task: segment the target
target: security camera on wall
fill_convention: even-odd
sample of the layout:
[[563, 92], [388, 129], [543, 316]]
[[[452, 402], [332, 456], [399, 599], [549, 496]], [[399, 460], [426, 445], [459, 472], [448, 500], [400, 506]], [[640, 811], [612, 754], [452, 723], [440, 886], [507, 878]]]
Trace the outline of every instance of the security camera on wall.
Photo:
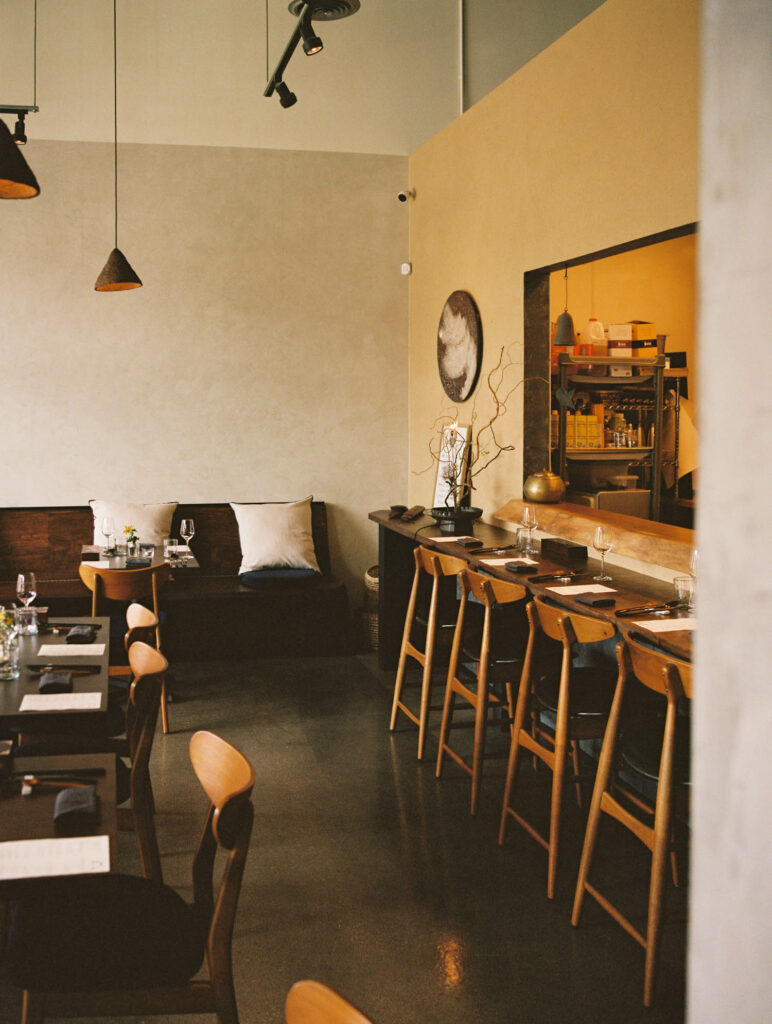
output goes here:
[[397, 196], [398, 200], [403, 203], [407, 202], [408, 198], [415, 198], [415, 194], [416, 194], [414, 189], [405, 189], [407, 190], [400, 191]]

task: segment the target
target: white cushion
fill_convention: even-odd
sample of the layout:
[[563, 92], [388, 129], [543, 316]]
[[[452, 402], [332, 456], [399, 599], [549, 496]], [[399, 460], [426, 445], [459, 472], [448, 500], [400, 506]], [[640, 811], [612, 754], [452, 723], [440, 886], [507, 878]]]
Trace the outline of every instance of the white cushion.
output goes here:
[[242, 560], [239, 574], [270, 567], [307, 568], [320, 572], [315, 554], [312, 533], [311, 496], [303, 500], [289, 503], [247, 504], [231, 503], [238, 523]]
[[172, 502], [153, 504], [138, 504], [115, 501], [93, 500], [90, 503], [94, 517], [94, 533], [93, 544], [101, 546], [107, 543], [107, 539], [103, 534], [101, 528], [102, 519], [107, 516], [113, 517], [115, 528], [115, 542], [125, 543], [124, 528], [128, 524], [134, 527], [141, 542], [161, 545], [165, 536], [170, 536], [172, 519], [178, 503]]

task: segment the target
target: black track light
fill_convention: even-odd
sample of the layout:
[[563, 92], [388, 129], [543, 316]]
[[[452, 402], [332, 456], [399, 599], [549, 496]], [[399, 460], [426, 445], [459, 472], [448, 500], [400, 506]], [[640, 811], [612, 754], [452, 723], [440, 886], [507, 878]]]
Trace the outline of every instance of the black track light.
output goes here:
[[288, 87], [283, 81], [275, 82], [275, 88], [280, 98], [280, 103], [283, 108], [287, 108], [293, 105], [297, 102], [297, 97]]
[[306, 55], [313, 55], [319, 52], [323, 49], [323, 45], [322, 41], [315, 33], [311, 25], [312, 9], [311, 4], [306, 4], [303, 9], [300, 18], [300, 30], [303, 41], [303, 49]]
[[27, 142], [27, 137], [25, 131], [25, 112], [20, 112], [15, 123], [13, 137], [14, 142], [18, 145], [25, 145]]

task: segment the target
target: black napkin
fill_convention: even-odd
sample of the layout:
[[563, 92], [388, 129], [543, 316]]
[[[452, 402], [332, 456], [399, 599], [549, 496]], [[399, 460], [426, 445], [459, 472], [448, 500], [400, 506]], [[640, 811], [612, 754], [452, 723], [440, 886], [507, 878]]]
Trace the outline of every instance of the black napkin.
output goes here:
[[94, 784], [81, 787], [62, 789], [56, 797], [53, 816], [56, 832], [61, 835], [72, 836], [90, 832], [100, 823], [99, 803]]
[[605, 594], [586, 593], [577, 595], [575, 599], [580, 603], [590, 606], [597, 607], [602, 607], [613, 606], [615, 603], [615, 598]]
[[150, 566], [152, 560], [148, 557], [128, 556], [125, 560], [125, 568], [141, 568]]
[[510, 572], [520, 574], [531, 574], [537, 572], [537, 566], [525, 563], [515, 562], [505, 563], [505, 568]]
[[469, 538], [459, 538], [457, 541], [458, 544], [463, 547], [469, 549], [483, 546], [483, 542], [476, 538], [471, 537]]
[[56, 693], [71, 692], [73, 688], [72, 679], [72, 673], [65, 671], [50, 671], [42, 674], [39, 681], [38, 691], [41, 693]]
[[76, 625], [71, 628], [66, 635], [66, 642], [69, 644], [86, 644], [94, 642], [96, 633], [93, 627], [88, 625]]

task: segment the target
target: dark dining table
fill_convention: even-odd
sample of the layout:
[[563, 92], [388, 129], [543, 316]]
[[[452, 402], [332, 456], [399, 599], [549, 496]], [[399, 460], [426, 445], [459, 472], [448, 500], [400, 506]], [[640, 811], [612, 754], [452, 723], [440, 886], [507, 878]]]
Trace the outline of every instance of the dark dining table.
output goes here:
[[[388, 510], [369, 513], [369, 518], [379, 526], [379, 665], [386, 670], [394, 669], [397, 663], [406, 607], [415, 567], [412, 551], [419, 544], [466, 560], [470, 565], [496, 577], [522, 583], [531, 594], [542, 595], [570, 610], [612, 622], [622, 636], [634, 634], [648, 643], [682, 659], [691, 660], [692, 630], [685, 620], [683, 629], [657, 633], [655, 624], [666, 620], [675, 627], [677, 621], [690, 619], [694, 614], [681, 609], [619, 618], [616, 612], [649, 604], [663, 604], [673, 598], [673, 585], [655, 577], [607, 563], [606, 569], [612, 580], [603, 584], [614, 591], [606, 596], [614, 602], [606, 606], [591, 606], [559, 588], [582, 584], [595, 585], [593, 577], [600, 572], [600, 560], [587, 557], [586, 563], [573, 568], [537, 553], [532, 556], [536, 562], [533, 573], [513, 573], [503, 563], [493, 564], [492, 559], [512, 561], [523, 557], [523, 553], [514, 549], [517, 534], [488, 524], [474, 523], [474, 538], [482, 543], [482, 550], [465, 546], [439, 529], [430, 517], [424, 516], [412, 522], [392, 518]], [[577, 574], [567, 579], [538, 582], [531, 577], [560, 574], [572, 571]], [[499, 547], [499, 552], [487, 550]]]
[[[70, 832], [65, 836], [58, 833], [54, 820], [54, 807], [57, 796], [63, 789], [55, 785], [35, 784], [30, 795], [22, 795], [22, 775], [31, 775], [40, 780], [55, 782], [58, 775], [83, 772], [95, 786], [100, 819], [92, 826], [78, 829], [77, 836], [107, 836], [109, 859], [107, 868], [115, 872], [117, 864], [116, 758], [114, 754], [79, 753], [59, 756], [38, 756], [13, 759], [11, 777], [0, 780], [0, 862], [3, 857], [3, 843], [24, 840], [48, 840], [62, 838], [76, 838]], [[49, 877], [58, 877], [55, 870], [45, 875], [25, 874], [23, 867], [16, 878], [0, 878], [0, 919], [3, 913], [3, 904], [23, 894], [28, 886]]]
[[[74, 722], [82, 720], [83, 716], [93, 716], [106, 713], [108, 696], [110, 631], [108, 617], [61, 617], [52, 618], [46, 625], [40, 625], [37, 635], [19, 636], [20, 670], [18, 679], [0, 682], [0, 730], [27, 728], [33, 730], [35, 725], [54, 720], [63, 732]], [[38, 694], [41, 670], [48, 665], [54, 670], [72, 671], [72, 693], [98, 693], [100, 702], [93, 707], [74, 710], [62, 710], [55, 707], [23, 711], [19, 709], [25, 696]], [[104, 647], [101, 653], [86, 653], [85, 645], [66, 643], [66, 633], [74, 625], [93, 625], [95, 629], [95, 643]], [[62, 647], [67, 653], [50, 657], [41, 654], [41, 648], [48, 645]]]
[[[94, 564], [98, 563], [105, 568], [114, 569], [126, 569], [128, 555], [124, 550], [106, 553], [105, 549], [91, 545], [83, 545], [81, 551], [81, 561]], [[195, 572], [200, 569], [200, 564], [188, 546], [177, 558], [168, 561], [172, 569]], [[162, 545], [153, 545], [153, 551], [150, 557], [150, 565], [163, 565], [166, 561]]]

